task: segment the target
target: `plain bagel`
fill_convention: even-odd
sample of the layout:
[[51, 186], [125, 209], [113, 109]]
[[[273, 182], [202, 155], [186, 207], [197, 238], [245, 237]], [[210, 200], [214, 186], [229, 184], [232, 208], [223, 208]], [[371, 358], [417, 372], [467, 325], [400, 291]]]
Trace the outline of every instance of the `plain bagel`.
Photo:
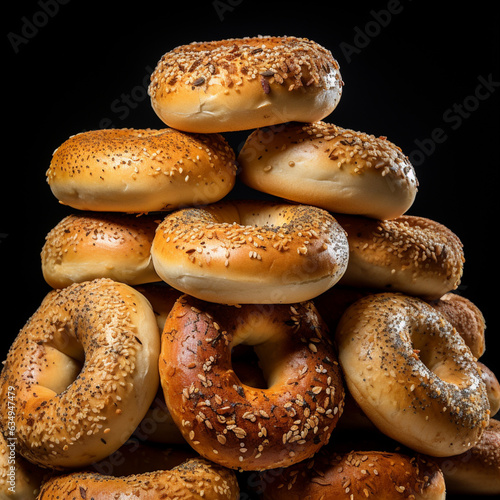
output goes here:
[[399, 292], [417, 296], [430, 300], [439, 298], [448, 292], [457, 288], [461, 281], [465, 259], [462, 243], [456, 234], [442, 224], [424, 217], [405, 215], [389, 220], [377, 220], [366, 217], [335, 214], [336, 219], [346, 232], [349, 245], [349, 262], [339, 284], [364, 288], [370, 288], [381, 291]]
[[[107, 279], [101, 279], [74, 285], [49, 292], [13, 342], [0, 375], [0, 424], [4, 433], [8, 431], [8, 423], [12, 422], [16, 430], [16, 451], [31, 462], [48, 468], [61, 469], [84, 466], [102, 459], [120, 447], [134, 431], [149, 407], [157, 391], [159, 380], [157, 365], [160, 348], [160, 338], [154, 314], [148, 301], [130, 286]], [[15, 394], [16, 406], [14, 420], [9, 419], [9, 393]]]
[[145, 214], [139, 217], [131, 214], [95, 212], [81, 212], [66, 216], [50, 230], [46, 237], [41, 253], [42, 272], [46, 282], [54, 288], [61, 288], [71, 284], [101, 278], [108, 278], [132, 285], [161, 281], [152, 264], [150, 249], [159, 220], [152, 215]]
[[487, 391], [475, 358], [463, 340], [449, 322], [427, 303], [419, 298], [393, 293], [379, 293], [361, 298], [349, 307], [340, 320], [335, 335], [341, 365], [349, 391], [362, 410], [381, 432], [413, 450], [433, 456], [450, 456], [467, 451], [479, 441], [489, 420], [490, 408]]
[[158, 129], [107, 129], [84, 132], [70, 137], [54, 153], [47, 174], [47, 181], [54, 196], [63, 204], [81, 210], [139, 213], [170, 210], [186, 205], [211, 203], [223, 198], [234, 186], [236, 173], [235, 153], [220, 134], [187, 134], [170, 128]]
[[403, 215], [411, 206], [416, 196], [418, 184], [413, 166], [400, 149], [386, 138], [346, 129], [324, 122], [311, 123], [290, 123], [253, 131], [246, 140], [238, 156], [238, 162], [241, 167], [240, 179], [251, 188], [289, 200], [315, 205], [336, 213], [357, 214], [379, 219], [388, 219]]
[[264, 36], [206, 42], [195, 42], [177, 47], [163, 55], [152, 75], [149, 90], [152, 106], [158, 117], [169, 126], [190, 132], [212, 133], [245, 130], [294, 120], [306, 122], [316, 121], [324, 118], [334, 110], [340, 99], [343, 85], [338, 64], [330, 52], [316, 43], [305, 38]]
[[329, 213], [317, 207], [272, 202], [235, 200], [216, 203], [203, 207], [182, 209], [169, 214], [158, 226], [151, 250], [155, 270], [164, 281], [173, 287], [203, 300], [229, 304], [242, 303], [292, 303], [311, 299], [331, 287], [340, 279], [347, 265], [348, 246], [346, 237], [341, 227]]

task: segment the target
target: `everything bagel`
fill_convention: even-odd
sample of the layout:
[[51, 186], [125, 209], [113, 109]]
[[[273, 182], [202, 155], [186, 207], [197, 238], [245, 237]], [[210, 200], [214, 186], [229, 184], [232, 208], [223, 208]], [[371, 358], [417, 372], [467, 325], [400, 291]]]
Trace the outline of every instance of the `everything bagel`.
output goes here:
[[237, 201], [221, 201], [204, 207], [182, 209], [169, 214], [158, 226], [151, 250], [155, 270], [164, 281], [173, 287], [203, 300], [229, 304], [242, 303], [292, 303], [311, 299], [334, 285], [341, 277], [347, 265], [348, 245], [344, 232], [332, 216], [320, 208], [303, 205], [257, 201]]
[[465, 259], [462, 243], [456, 234], [442, 224], [427, 218], [405, 215], [389, 220], [377, 220], [366, 217], [337, 214], [336, 219], [346, 232], [349, 244], [349, 264], [339, 283], [343, 285], [370, 288], [381, 291], [399, 292], [419, 296], [428, 300], [438, 299], [448, 292], [457, 288], [461, 281]]
[[288, 36], [282, 37], [261, 36], [206, 42], [197, 42], [177, 47], [163, 55], [152, 74], [149, 89], [152, 106], [158, 117], [169, 126], [190, 132], [212, 133], [249, 129], [293, 120], [307, 122], [319, 120], [330, 114], [339, 102], [343, 86], [337, 62], [329, 51], [312, 41], [302, 38]]
[[74, 285], [49, 292], [12, 344], [0, 376], [0, 422], [4, 436], [7, 432], [9, 391], [16, 394], [15, 428], [16, 432], [16, 451], [35, 464], [56, 469], [79, 467], [98, 461], [120, 447], [134, 431], [146, 412], [156, 393], [159, 381], [157, 363], [160, 348], [158, 327], [151, 306], [143, 296], [127, 285], [106, 278]]
[[188, 460], [168, 471], [160, 471], [120, 477], [114, 477], [86, 472], [78, 472], [53, 478], [43, 484], [38, 500], [81, 500], [85, 499], [102, 500], [113, 498], [130, 498], [131, 493], [136, 500], [155, 500], [161, 498], [188, 498], [192, 500], [237, 500], [239, 496], [239, 487], [234, 472], [218, 466], [203, 459], [194, 458]]
[[393, 293], [380, 293], [361, 298], [349, 307], [340, 320], [335, 337], [338, 347], [339, 359], [349, 391], [362, 410], [383, 433], [416, 451], [433, 456], [449, 456], [464, 452], [479, 441], [489, 420], [490, 408], [487, 391], [474, 357], [461, 337], [446, 319], [422, 299]]
[[[237, 307], [205, 302], [186, 295], [178, 299], [166, 321], [163, 334], [159, 368], [166, 403], [175, 422], [189, 444], [204, 457], [226, 467], [244, 470], [260, 470], [290, 465], [309, 457], [327, 442], [342, 412], [344, 399], [344, 391], [336, 357], [321, 320], [311, 302], [291, 305], [244, 305]], [[231, 361], [231, 349], [241, 344], [253, 345], [260, 360], [268, 387], [258, 388], [245, 385], [234, 372]]]

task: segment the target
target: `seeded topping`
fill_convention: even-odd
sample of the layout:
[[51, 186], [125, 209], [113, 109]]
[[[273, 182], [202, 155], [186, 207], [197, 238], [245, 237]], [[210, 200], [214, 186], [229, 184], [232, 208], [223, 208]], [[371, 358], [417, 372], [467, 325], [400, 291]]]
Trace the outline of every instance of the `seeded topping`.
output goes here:
[[391, 220], [382, 221], [338, 215], [337, 219], [347, 233], [351, 252], [355, 252], [360, 255], [363, 260], [377, 262], [379, 266], [394, 267], [396, 258], [399, 262], [397, 269], [406, 269], [411, 268], [415, 272], [433, 272], [438, 275], [442, 275], [444, 279], [451, 276], [457, 277], [454, 286], [458, 286], [462, 273], [464, 261], [463, 246], [457, 235], [440, 223], [426, 218], [414, 216], [401, 216]]
[[154, 100], [161, 86], [166, 93], [176, 90], [181, 85], [194, 88], [204, 88], [212, 84], [218, 84], [229, 88], [240, 85], [245, 81], [259, 80], [265, 93], [269, 93], [269, 86], [274, 84], [283, 85], [290, 91], [305, 87], [313, 86], [324, 88], [341, 85], [338, 64], [330, 52], [316, 43], [305, 38], [260, 36], [238, 39], [230, 39], [212, 42], [196, 42], [178, 47], [167, 53], [162, 57], [151, 77], [149, 93]]
[[[227, 306], [200, 301], [186, 294], [177, 301], [165, 323], [160, 360], [160, 372], [167, 402], [174, 420], [192, 447], [208, 458], [234, 469], [257, 470], [295, 463], [308, 457], [329, 440], [330, 434], [343, 410], [344, 394], [337, 359], [323, 323], [311, 302], [289, 305], [271, 305], [269, 312], [256, 305]], [[233, 371], [230, 359], [231, 349], [241, 344], [255, 345], [264, 373], [272, 374], [267, 387], [258, 388], [245, 385]], [[204, 360], [203, 366], [189, 368], [194, 360]], [[283, 354], [276, 358], [271, 354], [273, 350]]]
[[[111, 129], [90, 131], [73, 136], [62, 144], [54, 153], [51, 164], [47, 172], [48, 183], [56, 182], [59, 176], [90, 178], [95, 177], [97, 181], [112, 181], [116, 171], [128, 172], [132, 181], [140, 172], [152, 176], [163, 174], [171, 177], [175, 175], [185, 177], [188, 170], [200, 162], [200, 157], [206, 158], [212, 169], [219, 163], [230, 165], [235, 171], [234, 152], [220, 134], [186, 134], [173, 129], [156, 129]], [[101, 166], [100, 171], [95, 171], [95, 162]]]
[[326, 446], [311, 459], [298, 466], [293, 466], [276, 471], [261, 472], [259, 485], [262, 489], [264, 500], [300, 500], [304, 498], [331, 498], [360, 499], [395, 498], [390, 490], [395, 490], [401, 499], [429, 498], [440, 497], [445, 489], [444, 479], [438, 466], [433, 461], [418, 455], [413, 456], [392, 452], [353, 450], [347, 453], [332, 446]]
[[194, 500], [213, 500], [217, 499], [236, 500], [239, 496], [239, 488], [236, 477], [233, 472], [201, 458], [194, 458], [186, 461], [170, 470], [159, 470], [154, 472], [118, 477], [108, 476], [90, 472], [76, 472], [66, 475], [55, 476], [47, 481], [41, 488], [40, 500], [55, 500], [64, 498], [74, 500], [88, 500], [106, 495], [110, 498], [120, 498], [131, 495], [136, 499], [155, 498], [174, 499], [187, 498]]

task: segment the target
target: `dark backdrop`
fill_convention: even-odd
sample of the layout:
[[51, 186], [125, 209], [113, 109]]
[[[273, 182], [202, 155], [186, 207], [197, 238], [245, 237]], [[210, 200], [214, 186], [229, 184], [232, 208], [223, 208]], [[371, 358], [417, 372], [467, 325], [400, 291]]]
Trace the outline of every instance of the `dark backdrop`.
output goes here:
[[[145, 94], [149, 76], [162, 54], [178, 45], [198, 41], [263, 34], [300, 36], [312, 39], [331, 50], [339, 62], [345, 86], [339, 106], [326, 120], [342, 126], [387, 137], [402, 148], [414, 163], [421, 186], [410, 213], [435, 219], [451, 228], [463, 241], [466, 260], [460, 292], [478, 304], [487, 320], [487, 350], [483, 361], [500, 373], [494, 345], [499, 324], [496, 305], [497, 247], [494, 240], [498, 210], [498, 166], [500, 75], [499, 68], [499, 16], [492, 2], [477, 1], [446, 9], [439, 2], [388, 0], [368, 2], [267, 2], [247, 0], [228, 0], [193, 2], [136, 2], [57, 0], [32, 0], [9, 4], [10, 14], [4, 14], [4, 124], [2, 166], [2, 209], [0, 213], [0, 262], [3, 270], [2, 335], [3, 353], [48, 291], [41, 274], [39, 255], [47, 232], [68, 212], [52, 195], [44, 177], [54, 150], [71, 135], [84, 130], [114, 127], [162, 127]], [[226, 134], [236, 151], [249, 132]]]

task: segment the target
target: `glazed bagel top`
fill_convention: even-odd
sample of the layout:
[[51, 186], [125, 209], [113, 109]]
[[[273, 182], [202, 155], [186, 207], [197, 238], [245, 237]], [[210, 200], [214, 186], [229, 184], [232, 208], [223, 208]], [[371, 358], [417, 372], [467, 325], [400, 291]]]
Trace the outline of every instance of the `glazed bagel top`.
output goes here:
[[234, 152], [223, 137], [218, 134], [187, 134], [170, 128], [158, 129], [113, 129], [88, 131], [70, 137], [54, 153], [47, 174], [47, 181], [54, 195], [63, 204], [82, 210], [130, 212], [138, 213], [173, 209], [183, 205], [202, 204], [217, 201], [227, 194], [234, 186], [236, 170]]
[[378, 219], [389, 219], [403, 214], [411, 207], [416, 195], [418, 183], [414, 169], [408, 158], [402, 153], [401, 149], [386, 138], [348, 129], [329, 123], [319, 121], [315, 123], [289, 123], [252, 131], [237, 157], [242, 170], [240, 177], [244, 183], [257, 190], [301, 203], [313, 204], [334, 212], [364, 215]]
[[291, 36], [259, 36], [203, 42], [195, 42], [177, 47], [163, 55], [151, 77], [149, 91], [153, 108], [160, 118], [168, 125], [182, 130], [205, 133], [244, 130], [294, 120], [308, 122], [320, 120], [332, 112], [340, 99], [343, 84], [337, 63], [330, 51], [310, 40]]

